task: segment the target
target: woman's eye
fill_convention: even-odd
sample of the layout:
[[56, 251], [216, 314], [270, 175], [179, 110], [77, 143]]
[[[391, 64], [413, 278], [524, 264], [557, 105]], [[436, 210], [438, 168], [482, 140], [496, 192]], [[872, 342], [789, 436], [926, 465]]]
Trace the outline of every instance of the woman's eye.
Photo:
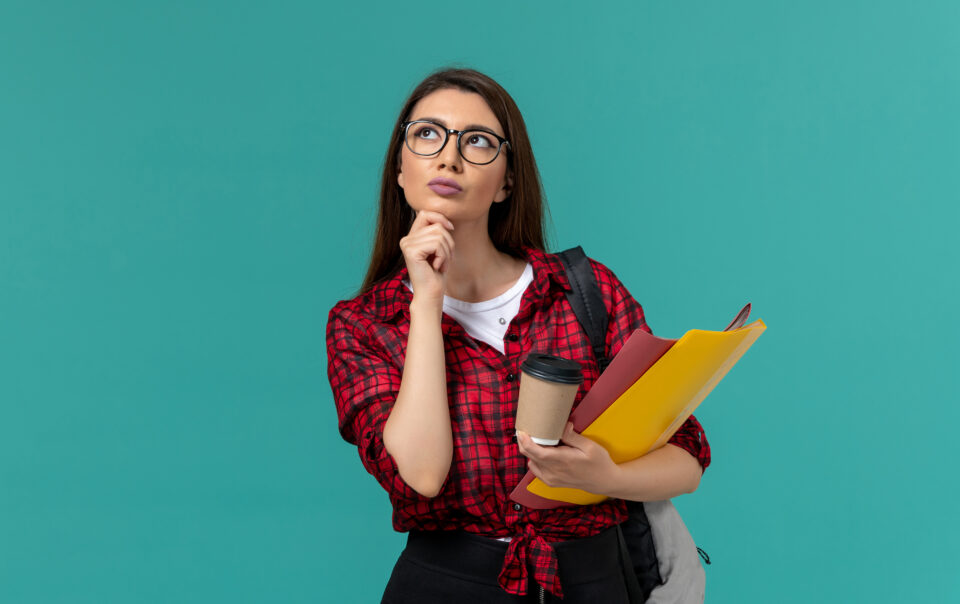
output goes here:
[[437, 135], [436, 131], [430, 127], [423, 127], [416, 132], [416, 136], [422, 138], [432, 138], [429, 136], [430, 134]]
[[481, 147], [490, 147], [494, 146], [491, 140], [486, 136], [474, 133], [469, 136], [468, 140], [468, 144]]

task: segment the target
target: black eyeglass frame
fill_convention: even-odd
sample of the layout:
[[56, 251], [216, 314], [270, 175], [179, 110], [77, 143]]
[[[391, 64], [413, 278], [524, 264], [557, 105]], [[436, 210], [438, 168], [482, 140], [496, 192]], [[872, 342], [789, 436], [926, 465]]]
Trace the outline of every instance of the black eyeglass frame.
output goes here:
[[[449, 134], [457, 134], [457, 149], [460, 156], [469, 163], [476, 165], [487, 165], [497, 159], [504, 145], [511, 151], [512, 148], [508, 140], [490, 131], [481, 129], [474, 128], [467, 130], [461, 130], [451, 129], [430, 120], [414, 120], [401, 123], [400, 128], [401, 135], [404, 143], [411, 152], [417, 155], [427, 157], [437, 155], [442, 151], [449, 139]], [[496, 138], [499, 143], [496, 154], [490, 161], [481, 163], [471, 161], [464, 156], [460, 143], [464, 132], [482, 132]], [[409, 126], [415, 123], [426, 123], [436, 127], [444, 133], [445, 139], [438, 150], [434, 153], [426, 154], [418, 153], [411, 148], [408, 142], [407, 138]]]

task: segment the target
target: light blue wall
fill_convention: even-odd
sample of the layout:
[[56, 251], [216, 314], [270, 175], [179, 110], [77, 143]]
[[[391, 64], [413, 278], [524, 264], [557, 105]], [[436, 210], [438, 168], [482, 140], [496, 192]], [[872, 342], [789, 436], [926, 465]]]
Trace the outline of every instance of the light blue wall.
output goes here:
[[960, 223], [960, 6], [954, 2], [610, 2], [588, 10], [583, 3], [534, 2], [432, 3], [206, 2], [6, 2], [0, 11], [0, 601], [13, 603], [376, 602], [404, 539], [391, 530], [389, 501], [339, 436], [326, 371], [324, 331], [328, 308], [357, 289], [365, 271], [381, 162], [393, 121], [408, 91], [433, 68], [453, 63], [487, 72], [512, 93], [527, 121], [553, 216], [554, 250], [578, 244], [614, 270], [644, 307], [654, 333], [673, 338], [692, 328], [721, 329], [748, 300], [769, 329], [698, 410], [715, 455], [698, 492], [675, 499], [699, 545], [709, 552], [708, 603], [949, 602], [960, 600], [955, 427], [958, 423], [957, 228]]

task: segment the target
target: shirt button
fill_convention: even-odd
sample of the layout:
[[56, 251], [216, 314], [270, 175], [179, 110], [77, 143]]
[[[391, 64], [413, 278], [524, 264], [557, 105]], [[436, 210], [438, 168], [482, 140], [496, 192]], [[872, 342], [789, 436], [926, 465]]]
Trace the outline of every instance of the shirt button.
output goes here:
[[514, 381], [516, 379], [516, 375], [512, 373], [511, 373], [506, 376], [507, 381], [510, 382]]
[[511, 334], [509, 335], [508, 335], [507, 339], [512, 342], [517, 342], [519, 338], [517, 334]]
[[514, 510], [517, 511], [521, 511], [522, 507], [521, 504], [517, 503], [516, 502], [513, 506]]

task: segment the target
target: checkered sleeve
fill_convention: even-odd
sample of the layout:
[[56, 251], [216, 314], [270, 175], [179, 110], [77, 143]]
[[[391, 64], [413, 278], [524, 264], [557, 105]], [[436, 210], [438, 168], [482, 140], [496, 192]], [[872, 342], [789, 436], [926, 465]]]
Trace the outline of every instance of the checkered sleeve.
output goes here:
[[401, 478], [395, 462], [383, 445], [383, 427], [399, 392], [401, 381], [401, 370], [391, 361], [383, 348], [376, 342], [377, 326], [348, 306], [340, 303], [329, 312], [326, 334], [328, 361], [328, 376], [334, 396], [341, 436], [348, 442], [357, 446], [363, 466], [388, 493], [393, 503], [425, 499]]
[[[643, 309], [613, 272], [603, 264], [591, 259], [590, 261], [605, 301], [609, 304], [609, 320], [606, 344], [611, 359], [617, 354], [632, 333], [637, 329], [642, 329], [649, 333], [653, 333], [646, 321]], [[710, 448], [702, 426], [692, 414], [680, 427], [668, 442], [684, 449], [697, 459], [704, 471], [711, 460]]]

